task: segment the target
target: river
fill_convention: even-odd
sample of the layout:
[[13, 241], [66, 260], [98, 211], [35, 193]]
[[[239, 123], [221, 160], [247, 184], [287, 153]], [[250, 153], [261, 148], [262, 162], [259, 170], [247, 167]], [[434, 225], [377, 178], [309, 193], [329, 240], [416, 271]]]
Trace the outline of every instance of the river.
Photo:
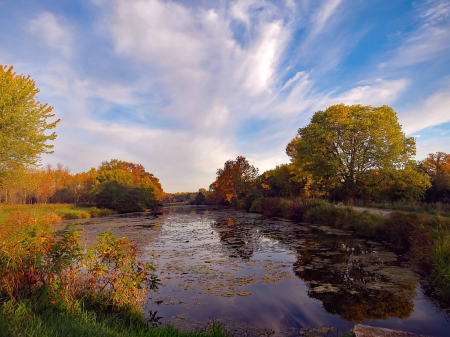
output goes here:
[[348, 330], [358, 323], [434, 336], [449, 336], [450, 320], [448, 314], [427, 295], [429, 288], [420, 275], [412, 271], [411, 264], [402, 252], [377, 242], [325, 226], [292, 223], [286, 220], [222, 208], [195, 206], [164, 207], [164, 215], [156, 217], [147, 213], [129, 214], [97, 219], [81, 219], [77, 221], [91, 241], [95, 234], [108, 228], [119, 237], [125, 236], [140, 243], [146, 259], [153, 262], [162, 284], [157, 292], [149, 293], [143, 308], [146, 316], [154, 315], [155, 321], [162, 323], [168, 322], [184, 330], [205, 328], [212, 320], [222, 323], [226, 330], [240, 336], [269, 335], [273, 336], [324, 335], [337, 335]]

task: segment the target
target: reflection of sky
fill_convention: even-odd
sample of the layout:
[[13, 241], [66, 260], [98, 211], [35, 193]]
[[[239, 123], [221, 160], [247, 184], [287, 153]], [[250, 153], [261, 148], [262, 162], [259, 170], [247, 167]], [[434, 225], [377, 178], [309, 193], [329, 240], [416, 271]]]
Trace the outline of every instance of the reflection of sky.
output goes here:
[[[169, 271], [172, 278], [180, 278], [174, 284], [194, 282], [197, 278], [204, 276], [188, 273], [184, 275], [174, 275], [173, 271], [165, 268], [165, 264], [174, 260], [182, 260], [184, 266], [205, 266], [224, 272], [231, 272], [230, 277], [246, 277], [255, 272], [260, 272], [270, 274], [273, 270], [263, 271], [252, 265], [255, 261], [263, 261], [281, 264], [293, 279], [284, 279], [278, 284], [250, 284], [239, 287], [239, 291], [249, 291], [253, 294], [244, 297], [238, 296], [227, 298], [220, 296], [207, 295], [203, 289], [185, 290], [175, 285], [161, 287], [159, 294], [149, 294], [153, 299], [171, 296], [176, 304], [181, 298], [185, 300], [189, 308], [174, 304], [157, 306], [147, 303], [147, 309], [158, 310], [158, 315], [167, 320], [176, 315], [183, 315], [187, 321], [205, 321], [212, 318], [230, 317], [239, 322], [244, 322], [258, 328], [270, 328], [277, 331], [285, 331], [292, 327], [300, 328], [312, 325], [330, 327], [338, 327], [339, 331], [346, 331], [356, 323], [344, 322], [339, 315], [332, 315], [326, 312], [322, 302], [308, 295], [308, 286], [293, 273], [293, 266], [299, 256], [287, 248], [292, 237], [300, 235], [298, 231], [294, 234], [293, 229], [299, 228], [283, 221], [281, 229], [274, 227], [276, 222], [271, 220], [264, 225], [260, 220], [252, 224], [255, 219], [255, 215], [231, 211], [191, 213], [204, 208], [186, 207], [174, 208], [161, 219], [165, 221], [158, 238], [152, 244], [161, 255], [157, 260], [157, 270], [165, 270], [165, 274], [161, 274], [163, 281]], [[414, 310], [407, 319], [390, 318], [378, 321], [366, 320], [362, 323], [388, 328], [403, 329], [412, 332], [445, 337], [450, 327], [444, 316], [423, 294], [420, 288], [416, 288], [417, 293], [414, 299]], [[217, 228], [216, 223], [229, 223], [233, 230], [233, 235], [225, 238], [232, 238], [231, 242], [239, 242], [239, 235], [245, 234], [252, 243], [253, 255], [247, 260], [227, 257], [238, 249], [232, 245], [226, 245], [218, 231], [227, 229], [223, 225]], [[252, 239], [248, 237], [249, 233], [260, 233], [263, 228], [266, 233], [277, 235], [278, 240], [271, 239], [267, 236], [258, 236]], [[320, 233], [322, 242], [332, 243], [337, 237]], [[234, 267], [219, 265], [214, 262], [219, 260], [224, 261], [234, 261]], [[346, 236], [342, 238], [348, 246], [352, 245], [352, 237]], [[195, 299], [206, 304], [195, 305]], [[357, 245], [364, 245], [363, 241], [359, 240]], [[320, 248], [323, 243], [318, 242], [316, 246]], [[366, 247], [363, 252], [373, 250]], [[230, 222], [230, 215], [236, 221]], [[182, 256], [171, 256], [178, 253]], [[243, 231], [238, 230], [245, 227]]]

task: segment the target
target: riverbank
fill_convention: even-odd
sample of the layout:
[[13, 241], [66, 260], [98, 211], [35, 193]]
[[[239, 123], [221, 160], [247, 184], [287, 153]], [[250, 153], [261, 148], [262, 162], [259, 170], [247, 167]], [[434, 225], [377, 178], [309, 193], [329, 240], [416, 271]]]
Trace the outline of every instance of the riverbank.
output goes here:
[[85, 218], [95, 218], [117, 214], [117, 212], [110, 209], [93, 207], [83, 207], [72, 204], [67, 204], [59, 203], [57, 204], [34, 204], [12, 205], [8, 205], [0, 204], [0, 222], [8, 220], [10, 217], [11, 213], [15, 213], [19, 212], [23, 214], [29, 214], [35, 217], [40, 217], [49, 213], [53, 213], [61, 217], [62, 220], [78, 219]]
[[419, 213], [389, 212], [389, 214], [376, 214], [368, 210], [356, 210], [349, 207], [337, 206], [321, 201], [312, 201], [304, 202], [287, 199], [267, 198], [254, 200], [249, 210], [253, 212], [261, 213], [269, 217], [283, 217], [298, 222], [324, 224], [371, 238], [388, 242], [393, 245], [406, 249], [411, 253], [412, 259], [421, 269], [424, 273], [428, 273], [437, 287], [441, 290], [442, 296], [446, 299], [450, 298], [450, 218]]
[[226, 336], [220, 325], [213, 324], [203, 331], [183, 333], [169, 326], [163, 328], [159, 327], [157, 316], [150, 315], [150, 321], [143, 316], [141, 305], [148, 291], [156, 290], [160, 281], [154, 274], [155, 269], [150, 262], [141, 262], [142, 252], [132, 241], [125, 238], [118, 239], [110, 230], [98, 234], [93, 245], [84, 248], [80, 247], [81, 230], [70, 226], [56, 233], [52, 226], [61, 222], [61, 217], [54, 213], [48, 213], [35, 218], [29, 214], [14, 213], [8, 220], [0, 222], [0, 328], [1, 336], [53, 337], [106, 336]]
[[156, 321], [149, 321], [138, 315], [125, 311], [107, 314], [93, 310], [84, 310], [76, 314], [68, 312], [55, 311], [53, 307], [37, 306], [35, 302], [5, 302], [0, 307], [0, 326], [1, 336], [6, 337], [100, 337], [170, 337], [178, 336], [189, 337], [205, 337], [212, 336], [217, 337], [228, 336], [223, 332], [221, 324], [211, 324], [206, 330], [183, 333], [171, 326], [160, 327]]

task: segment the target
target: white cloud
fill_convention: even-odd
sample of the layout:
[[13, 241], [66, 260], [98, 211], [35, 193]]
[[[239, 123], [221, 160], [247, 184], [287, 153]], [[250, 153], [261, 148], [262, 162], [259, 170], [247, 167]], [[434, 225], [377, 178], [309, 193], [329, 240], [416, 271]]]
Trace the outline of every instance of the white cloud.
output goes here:
[[328, 0], [320, 9], [317, 13], [313, 21], [313, 25], [309, 39], [313, 39], [323, 30], [331, 16], [334, 14], [337, 8], [341, 2], [341, 0]]
[[[60, 17], [44, 11], [28, 23], [29, 32], [43, 39], [50, 48], [61, 52], [51, 54], [49, 65], [35, 71], [33, 76], [62, 121], [57, 130], [58, 135], [54, 155], [44, 157], [47, 162], [69, 164], [74, 172], [88, 169], [112, 158], [141, 163], [159, 178], [166, 191], [192, 190], [207, 186], [214, 180], [215, 172], [227, 160], [243, 154], [262, 171], [288, 161], [283, 149], [299, 127], [304, 126], [313, 113], [333, 104], [360, 104], [377, 106], [395, 103], [410, 85], [411, 80], [401, 75], [374, 74], [364, 76], [371, 78], [335, 91], [336, 83], [328, 82], [334, 88], [319, 86], [329, 70], [336, 70], [364, 32], [340, 31], [339, 27], [349, 16], [340, 0], [294, 2], [290, 0], [285, 1], [241, 0], [205, 9], [189, 3], [155, 0], [92, 0], [99, 15], [92, 27], [95, 38], [107, 38], [102, 44], [109, 54], [107, 59], [121, 72], [130, 72], [133, 79], [110, 81], [100, 75], [108, 68], [102, 64], [98, 73], [80, 72], [92, 67], [91, 58], [63, 57], [79, 51], [72, 46], [79, 32]], [[420, 42], [435, 44], [429, 55], [435, 55], [439, 40], [446, 37], [447, 6], [422, 9], [421, 28], [406, 37], [386, 67], [402, 60], [413, 63], [430, 56], [420, 50]], [[443, 91], [441, 96], [430, 97], [422, 107], [440, 112], [448, 102]], [[422, 118], [415, 124], [413, 115], [401, 115], [412, 130], [419, 130], [415, 125], [425, 125]], [[127, 113], [120, 116], [121, 124], [110, 116], [122, 109], [138, 118], [125, 120]], [[427, 121], [433, 125], [446, 119], [434, 116]], [[423, 110], [415, 112], [419, 117]]]
[[[271, 94], [275, 81], [276, 68], [287, 43], [290, 32], [287, 26], [272, 7], [265, 5], [264, 9], [267, 13], [259, 15], [256, 22], [246, 33], [251, 37], [243, 46], [234, 39], [228, 16], [211, 9], [207, 11], [193, 11], [175, 3], [156, 0], [136, 0], [132, 1], [116, 0], [113, 7], [108, 2], [103, 11], [109, 19], [111, 32], [116, 51], [148, 66], [148, 73], [142, 76], [156, 76], [171, 104], [163, 111], [191, 128], [201, 132], [229, 134], [237, 125], [236, 120], [245, 116], [253, 101], [247, 95], [254, 96], [254, 100]], [[248, 9], [254, 1], [235, 2], [231, 7], [229, 16], [246, 20]]]
[[230, 15], [235, 19], [244, 22], [248, 27], [250, 23], [250, 17], [248, 11], [250, 6], [254, 4], [257, 0], [242, 0], [234, 2], [231, 6], [230, 13]]
[[29, 20], [28, 25], [29, 31], [33, 34], [44, 40], [48, 46], [60, 51], [63, 55], [68, 56], [72, 53], [71, 49], [72, 37], [71, 29], [52, 13], [45, 11], [40, 13], [33, 19]]
[[377, 106], [390, 104], [396, 100], [401, 92], [407, 87], [408, 81], [404, 79], [392, 80], [385, 80], [385, 81], [377, 79], [373, 85], [360, 86], [347, 91], [336, 97], [329, 99], [329, 105], [343, 103], [349, 105], [360, 104]]
[[420, 8], [422, 11], [419, 15], [421, 19], [419, 28], [406, 36], [390, 60], [379, 65], [379, 68], [400, 67], [413, 65], [418, 63], [435, 59], [447, 53], [450, 49], [450, 14], [450, 6], [448, 1], [431, 1], [425, 2]]
[[422, 102], [419, 106], [407, 111], [403, 111], [400, 115], [400, 121], [406, 134], [410, 134], [426, 128], [444, 123], [450, 122], [450, 115], [449, 111], [450, 101], [450, 89], [446, 87], [446, 89], [432, 95]]
[[419, 138], [416, 142], [417, 151], [416, 152], [416, 160], [422, 160], [426, 158], [430, 153], [434, 153], [439, 151], [441, 152], [450, 153], [450, 137], [435, 137], [424, 140]]
[[[160, 179], [164, 190], [174, 192], [181, 188], [194, 191], [200, 187], [208, 188], [215, 178], [215, 168], [221, 167], [226, 160], [235, 158], [238, 154], [233, 150], [233, 146], [230, 142], [218, 137], [211, 136], [193, 135], [189, 131], [160, 130], [132, 124], [127, 125], [115, 123], [100, 122], [85, 118], [81, 118], [59, 129], [59, 138], [55, 145], [55, 153], [50, 156], [45, 156], [45, 161], [55, 164], [59, 162], [66, 163], [76, 156], [76, 164], [71, 166], [74, 172], [87, 170], [91, 167], [99, 165], [101, 161], [116, 158], [123, 160], [142, 164], [146, 169]], [[82, 133], [82, 138], [75, 136]]]

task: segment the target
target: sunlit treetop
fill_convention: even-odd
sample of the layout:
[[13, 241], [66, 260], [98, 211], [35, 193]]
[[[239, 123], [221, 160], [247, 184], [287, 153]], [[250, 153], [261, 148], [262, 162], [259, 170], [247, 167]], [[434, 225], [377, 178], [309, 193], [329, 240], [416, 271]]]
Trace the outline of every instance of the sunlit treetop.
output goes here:
[[13, 66], [9, 67], [0, 65], [0, 169], [5, 169], [25, 165], [34, 165], [38, 162], [40, 154], [47, 153], [52, 153], [51, 149], [53, 145], [47, 144], [47, 141], [56, 139], [56, 132], [47, 135], [45, 131], [55, 128], [60, 119], [49, 123], [47, 119], [55, 116], [51, 113], [53, 108], [46, 104], [41, 104], [36, 95], [39, 93], [39, 89], [35, 87], [35, 82], [29, 76], [17, 75], [13, 70]]

